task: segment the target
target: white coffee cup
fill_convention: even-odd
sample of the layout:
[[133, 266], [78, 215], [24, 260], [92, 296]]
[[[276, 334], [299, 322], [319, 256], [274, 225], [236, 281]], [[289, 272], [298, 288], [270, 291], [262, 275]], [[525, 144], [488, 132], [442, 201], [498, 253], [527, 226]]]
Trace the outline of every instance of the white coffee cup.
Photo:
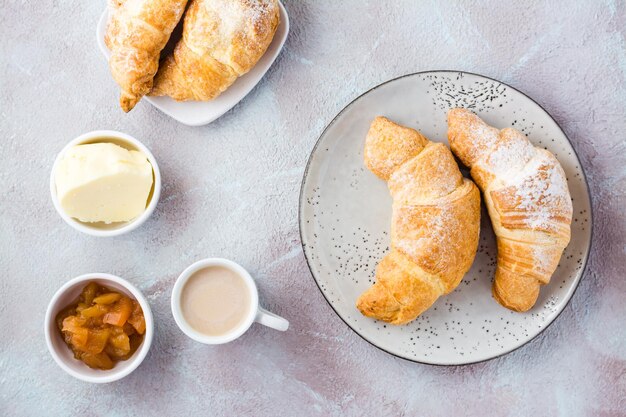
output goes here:
[[[205, 344], [220, 344], [227, 343], [236, 339], [242, 335], [251, 327], [252, 323], [256, 322], [280, 331], [286, 331], [289, 326], [289, 321], [260, 307], [258, 297], [258, 290], [255, 282], [249, 273], [240, 265], [232, 261], [221, 258], [208, 258], [194, 263], [183, 271], [175, 283], [171, 297], [171, 305], [172, 313], [177, 324], [182, 331], [192, 339]], [[195, 330], [187, 321], [182, 313], [181, 296], [185, 285], [193, 274], [202, 269], [215, 266], [226, 268], [234, 272], [243, 279], [249, 292], [250, 307], [246, 317], [239, 325], [222, 335], [208, 335]]]

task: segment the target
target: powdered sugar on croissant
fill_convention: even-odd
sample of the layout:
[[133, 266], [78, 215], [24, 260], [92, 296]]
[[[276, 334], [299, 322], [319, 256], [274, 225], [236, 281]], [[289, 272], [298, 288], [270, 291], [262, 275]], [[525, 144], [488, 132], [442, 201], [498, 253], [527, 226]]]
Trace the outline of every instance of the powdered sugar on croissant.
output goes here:
[[557, 266], [563, 251], [569, 242], [572, 217], [572, 204], [565, 174], [559, 162], [550, 151], [533, 146], [521, 132], [511, 128], [499, 130], [488, 125], [473, 113], [465, 109], [452, 109], [448, 115], [448, 136], [452, 150], [471, 171], [471, 175], [483, 192], [485, 200], [497, 238], [498, 250], [498, 261], [493, 290], [494, 298], [504, 306], [516, 311], [526, 311], [534, 305], [538, 297], [540, 286], [548, 283]]
[[463, 177], [449, 149], [444, 144], [431, 142], [417, 131], [396, 124], [383, 117], [377, 117], [372, 123], [366, 139], [365, 154], [365, 164], [373, 172], [387, 182], [393, 201], [391, 236], [391, 251], [379, 263], [376, 273], [377, 282], [358, 298], [357, 307], [364, 315], [396, 324], [403, 324], [413, 320], [432, 305], [439, 297], [454, 290], [470, 268], [477, 250], [480, 218], [480, 200], [479, 191], [472, 181]]
[[192, 100], [211, 100], [219, 95], [235, 82], [237, 78], [248, 72], [264, 54], [271, 42], [280, 20], [278, 0], [191, 0], [189, 7], [184, 19], [182, 39], [177, 43], [173, 53], [164, 60], [156, 77], [151, 95], [160, 96], [167, 95], [178, 101]]
[[114, 79], [121, 88], [120, 105], [125, 112], [130, 111], [144, 95], [152, 89], [154, 77], [158, 70], [160, 54], [170, 38], [172, 32], [184, 13], [187, 0], [109, 0], [110, 16], [105, 37], [105, 42], [111, 53], [109, 60], [110, 71]]

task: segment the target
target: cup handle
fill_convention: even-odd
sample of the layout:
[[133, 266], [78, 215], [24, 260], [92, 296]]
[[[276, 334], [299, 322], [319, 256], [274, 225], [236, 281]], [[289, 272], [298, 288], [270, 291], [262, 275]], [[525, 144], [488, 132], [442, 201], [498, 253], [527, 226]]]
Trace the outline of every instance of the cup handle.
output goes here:
[[289, 326], [289, 322], [285, 319], [260, 307], [259, 308], [255, 320], [256, 322], [274, 329], [281, 331], [286, 331]]

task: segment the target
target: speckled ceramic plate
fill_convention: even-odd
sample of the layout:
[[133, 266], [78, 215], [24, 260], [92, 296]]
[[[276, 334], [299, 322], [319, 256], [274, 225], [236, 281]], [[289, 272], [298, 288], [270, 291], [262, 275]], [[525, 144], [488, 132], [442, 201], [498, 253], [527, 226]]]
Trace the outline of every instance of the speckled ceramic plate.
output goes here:
[[[486, 360], [508, 353], [531, 340], [556, 319], [572, 296], [583, 273], [591, 243], [591, 208], [587, 184], [579, 160], [563, 131], [546, 111], [524, 94], [498, 81], [474, 74], [448, 71], [437, 71], [407, 75], [379, 85], [353, 101], [326, 128], [311, 155], [303, 180], [300, 202], [300, 226], [303, 248], [312, 273], [322, 293], [336, 312], [355, 332], [374, 345], [394, 355], [417, 362], [444, 365], [467, 364]], [[446, 112], [453, 107], [465, 107], [474, 111], [488, 123], [500, 128], [512, 126], [524, 132], [534, 144], [545, 147], [556, 155], [566, 172], [575, 210], [571, 240], [549, 285], [543, 287], [535, 307], [526, 313], [515, 313], [500, 306], [491, 296], [491, 284], [495, 269], [496, 245], [488, 216], [483, 208], [479, 249], [472, 267], [454, 292], [439, 299], [431, 308], [412, 323], [398, 327], [364, 317], [355, 307], [356, 298], [374, 282], [375, 266], [388, 250], [391, 202], [386, 183], [378, 179], [363, 166], [363, 149], [366, 133], [373, 118], [378, 115], [384, 115], [399, 123], [418, 129], [432, 140], [447, 143]]]

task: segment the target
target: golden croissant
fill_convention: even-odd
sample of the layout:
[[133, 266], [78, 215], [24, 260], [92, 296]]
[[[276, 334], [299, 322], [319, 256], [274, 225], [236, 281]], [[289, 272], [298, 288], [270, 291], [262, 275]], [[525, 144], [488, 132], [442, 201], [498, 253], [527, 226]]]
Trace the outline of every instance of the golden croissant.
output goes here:
[[452, 109], [448, 115], [448, 137], [453, 152], [466, 165], [471, 168], [471, 175], [483, 192], [485, 201], [497, 239], [498, 256], [496, 274], [492, 290], [494, 297], [501, 305], [515, 311], [527, 311], [536, 303], [541, 285], [547, 284], [558, 265], [562, 252], [569, 242], [572, 217], [572, 203], [564, 171], [556, 158], [547, 150], [533, 146], [521, 132], [511, 128], [499, 130], [488, 125], [473, 113], [465, 109]]
[[173, 53], [162, 62], [156, 77], [151, 95], [158, 96], [167, 95], [178, 101], [193, 100], [205, 101], [215, 98], [230, 86], [236, 79], [249, 71], [263, 55], [271, 42], [279, 22], [279, 6], [277, 0], [192, 0], [184, 18], [182, 39], [177, 43]]
[[480, 219], [480, 193], [472, 181], [463, 177], [449, 149], [444, 144], [431, 142], [415, 130], [398, 125], [383, 117], [376, 117], [367, 134], [364, 157], [366, 166], [375, 174], [387, 182], [393, 201], [391, 235], [391, 250], [378, 265], [376, 272], [376, 283], [362, 294], [357, 302], [357, 307], [364, 315], [395, 324], [403, 324], [413, 320], [426, 310], [441, 296], [455, 289], [471, 266], [478, 246]]
[[105, 42], [110, 51], [109, 65], [111, 73], [114, 79], [121, 88], [120, 105], [125, 112], [129, 111], [136, 105], [138, 101], [152, 89], [154, 77], [158, 70], [160, 54], [170, 38], [172, 32], [184, 13], [187, 0], [110, 0], [111, 14], [107, 27], [105, 38]]

